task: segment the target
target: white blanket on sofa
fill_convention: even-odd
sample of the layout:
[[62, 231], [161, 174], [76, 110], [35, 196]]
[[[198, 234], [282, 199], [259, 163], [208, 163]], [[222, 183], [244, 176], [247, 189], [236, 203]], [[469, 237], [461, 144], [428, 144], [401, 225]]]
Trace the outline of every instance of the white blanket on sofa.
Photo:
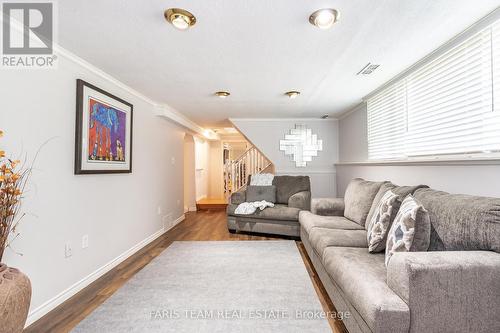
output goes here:
[[254, 213], [258, 209], [263, 210], [267, 207], [274, 207], [274, 203], [265, 201], [266, 200], [262, 200], [262, 201], [249, 202], [245, 202], [238, 205], [238, 206], [235, 210], [235, 214], [244, 215], [249, 215]]

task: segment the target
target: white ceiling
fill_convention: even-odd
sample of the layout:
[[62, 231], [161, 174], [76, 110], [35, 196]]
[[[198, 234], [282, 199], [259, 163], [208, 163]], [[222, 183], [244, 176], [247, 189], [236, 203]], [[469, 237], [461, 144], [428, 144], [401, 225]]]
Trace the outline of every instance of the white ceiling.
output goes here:
[[[296, 117], [318, 117], [324, 114], [335, 116], [353, 107], [367, 94], [499, 6], [499, 0], [302, 0], [216, 0], [171, 1], [165, 0], [129, 1], [107, 0], [66, 0], [58, 2], [59, 17], [59, 44], [117, 78], [131, 87], [158, 102], [168, 104], [202, 126], [224, 126], [227, 118]], [[187, 31], [176, 30], [163, 19], [163, 11], [171, 6], [190, 10], [197, 18], [196, 26]], [[325, 6], [340, 10], [340, 20], [330, 30], [322, 31], [309, 24], [307, 16], [314, 11]], [[355, 75], [368, 62], [382, 65], [370, 76]], [[303, 94], [293, 101], [282, 94], [289, 90], [300, 90]], [[226, 100], [212, 96], [216, 90], [228, 90], [232, 94]]]

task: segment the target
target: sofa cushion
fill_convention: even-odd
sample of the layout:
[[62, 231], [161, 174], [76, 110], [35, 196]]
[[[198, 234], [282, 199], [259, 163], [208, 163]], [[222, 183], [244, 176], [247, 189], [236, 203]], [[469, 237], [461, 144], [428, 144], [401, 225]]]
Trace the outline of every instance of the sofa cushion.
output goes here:
[[282, 204], [288, 204], [289, 197], [294, 194], [303, 191], [310, 191], [310, 181], [308, 176], [288, 176], [275, 176], [273, 180], [273, 185], [276, 186], [276, 202]]
[[410, 316], [408, 305], [393, 291], [389, 288], [386, 282], [386, 268], [384, 264], [384, 254], [369, 254], [366, 248], [336, 247], [327, 247], [323, 253], [323, 261], [325, 269], [354, 307], [361, 315], [372, 332], [409, 332]]
[[317, 228], [313, 228], [309, 234], [309, 242], [321, 258], [323, 257], [323, 252], [326, 248], [331, 246], [344, 247], [357, 247], [366, 248], [368, 244], [367, 243], [366, 230], [345, 230], [339, 229]]
[[391, 227], [388, 233], [385, 256], [385, 262], [387, 266], [392, 255], [397, 252], [410, 252], [427, 251], [430, 241], [430, 231], [431, 227], [428, 213], [423, 206], [414, 199], [410, 194], [404, 199]]
[[275, 203], [276, 201], [276, 187], [274, 186], [265, 186], [249, 185], [251, 186], [247, 186], [246, 193], [246, 201], [249, 202], [261, 201], [263, 200], [268, 202]]
[[310, 211], [311, 207], [311, 192], [309, 191], [303, 191], [296, 193], [291, 196], [290, 197], [288, 201], [288, 206], [291, 207], [299, 208], [301, 210], [305, 210]]
[[235, 209], [239, 205], [231, 204], [227, 207], [227, 214], [233, 216], [238, 216], [257, 219], [281, 220], [288, 221], [298, 221], [298, 216], [301, 209], [289, 207], [285, 205], [276, 204], [274, 207], [269, 207], [262, 210], [258, 209], [254, 214], [246, 215], [239, 215], [234, 213]]
[[344, 209], [345, 207], [343, 198], [313, 198], [311, 201], [311, 212], [317, 215], [330, 216], [344, 216]]
[[230, 203], [234, 204], [238, 204], [242, 203], [246, 201], [246, 191], [241, 191], [241, 190], [231, 194], [230, 201]]
[[354, 230], [365, 230], [360, 225], [347, 219], [347, 218], [340, 216], [324, 216], [316, 215], [308, 211], [301, 211], [299, 215], [299, 221], [301, 225], [308, 234], [310, 233], [312, 228], [318, 227], [325, 228], [337, 229]]
[[367, 239], [369, 252], [374, 253], [383, 251], [385, 248], [388, 232], [401, 204], [400, 197], [391, 190], [388, 190], [378, 203], [377, 208], [372, 216], [371, 220], [367, 220], [368, 229], [367, 230]]
[[360, 178], [356, 178], [350, 182], [346, 190], [344, 199], [345, 205], [344, 216], [349, 219], [363, 226], [364, 226], [368, 214], [372, 205], [374, 199], [383, 183], [381, 182], [376, 182], [366, 181]]
[[415, 197], [426, 209], [429, 213], [431, 225], [431, 238], [429, 250], [491, 250], [496, 252], [500, 252], [500, 199], [467, 195], [451, 194], [431, 189], [420, 189], [415, 192]]

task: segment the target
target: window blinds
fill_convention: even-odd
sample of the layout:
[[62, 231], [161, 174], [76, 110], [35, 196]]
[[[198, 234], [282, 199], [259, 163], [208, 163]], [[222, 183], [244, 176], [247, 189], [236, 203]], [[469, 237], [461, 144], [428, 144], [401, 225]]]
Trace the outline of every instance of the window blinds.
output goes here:
[[393, 159], [402, 157], [404, 145], [404, 138], [406, 131], [406, 89], [404, 80], [392, 85], [372, 98], [368, 100], [367, 104], [368, 130], [368, 144], [369, 158], [374, 159]]
[[397, 82], [392, 84], [367, 101], [369, 159], [402, 159], [414, 157], [485, 153], [500, 151], [500, 22], [493, 25], [475, 34]]
[[493, 89], [493, 111], [491, 121], [487, 124], [489, 136], [486, 139], [488, 143], [485, 150], [495, 151], [500, 150], [500, 21], [497, 21], [492, 27], [492, 55]]

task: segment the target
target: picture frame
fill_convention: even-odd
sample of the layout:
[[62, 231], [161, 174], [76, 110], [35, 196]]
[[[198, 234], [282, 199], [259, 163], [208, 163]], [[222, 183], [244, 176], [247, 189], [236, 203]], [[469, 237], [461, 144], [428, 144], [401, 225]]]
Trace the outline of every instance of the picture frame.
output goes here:
[[133, 108], [132, 104], [81, 79], [77, 79], [76, 105], [75, 152], [75, 164], [74, 173], [78, 175], [83, 174], [98, 174], [131, 173], [132, 167]]

